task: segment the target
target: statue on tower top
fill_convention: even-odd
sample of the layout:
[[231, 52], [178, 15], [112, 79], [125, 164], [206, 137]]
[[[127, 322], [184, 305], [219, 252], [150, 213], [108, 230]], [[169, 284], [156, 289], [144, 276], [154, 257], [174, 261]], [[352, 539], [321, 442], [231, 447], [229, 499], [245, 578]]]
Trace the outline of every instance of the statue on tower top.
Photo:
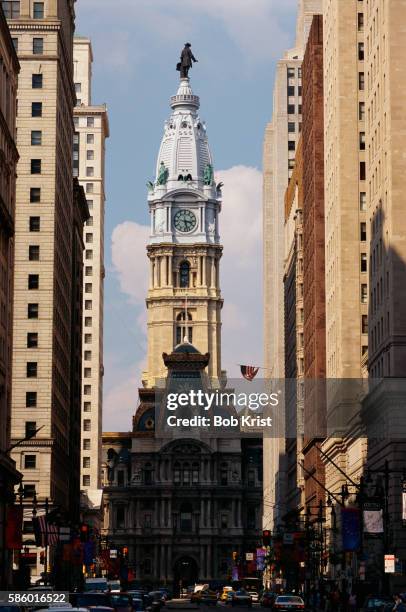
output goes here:
[[199, 62], [194, 56], [191, 49], [191, 44], [187, 42], [181, 52], [180, 61], [177, 65], [177, 69], [180, 73], [180, 78], [188, 78], [188, 73], [194, 62]]

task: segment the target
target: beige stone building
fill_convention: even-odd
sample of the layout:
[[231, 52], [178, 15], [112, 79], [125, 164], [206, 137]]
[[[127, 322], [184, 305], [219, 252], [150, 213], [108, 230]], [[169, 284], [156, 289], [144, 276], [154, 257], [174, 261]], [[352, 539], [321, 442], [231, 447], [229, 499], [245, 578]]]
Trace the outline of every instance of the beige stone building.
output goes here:
[[18, 159], [18, 154], [15, 142], [16, 136], [16, 101], [19, 64], [4, 14], [0, 5], [0, 97], [0, 421], [1, 425], [0, 432], [0, 583], [3, 587], [10, 585], [11, 573], [11, 552], [5, 545], [5, 531], [8, 507], [12, 504], [14, 485], [18, 482], [19, 474], [16, 470], [14, 461], [9, 456], [11, 425], [12, 325], [13, 301], [13, 270], [14, 248], [16, 170]]
[[[295, 47], [285, 53], [283, 58], [277, 63], [274, 88], [272, 121], [266, 127], [263, 152], [263, 287], [264, 313], [264, 367], [269, 378], [283, 378], [285, 369], [284, 352], [284, 311], [283, 304], [284, 246], [285, 192], [294, 167], [296, 145], [301, 131], [301, 67], [304, 50], [313, 15], [322, 12], [322, 0], [299, 0], [298, 6], [297, 29]], [[284, 511], [283, 506], [286, 470], [284, 452], [284, 441], [281, 437], [264, 441], [264, 528], [271, 528], [279, 522]]]
[[[13, 405], [11, 429], [12, 441], [17, 441], [36, 429], [42, 428], [35, 438], [15, 449], [12, 455], [23, 475], [26, 531], [31, 543], [30, 526], [32, 502], [35, 493], [38, 501], [38, 515], [44, 512], [45, 498], [49, 498], [50, 508], [57, 504], [73, 516], [78, 506], [72, 492], [78, 490], [71, 437], [74, 427], [72, 409], [73, 395], [74, 349], [71, 338], [76, 306], [74, 296], [77, 288], [73, 279], [75, 242], [74, 207], [72, 173], [73, 107], [75, 98], [73, 75], [74, 0], [46, 0], [42, 2], [21, 1], [1, 3], [8, 8], [8, 22], [21, 65], [18, 87], [17, 145], [20, 154], [16, 196], [13, 356]], [[37, 559], [30, 568], [33, 578], [43, 570]]]
[[83, 345], [82, 362], [82, 394], [81, 487], [91, 506], [99, 506], [101, 495], [100, 468], [101, 452], [103, 381], [103, 345], [104, 257], [105, 175], [105, 140], [110, 135], [106, 105], [92, 105], [91, 89], [92, 67], [93, 59], [91, 41], [83, 37], [74, 37], [74, 79], [77, 101], [74, 113], [75, 130], [74, 141], [74, 175], [78, 177], [85, 190], [90, 216], [83, 230], [83, 237], [85, 246], [84, 259]]
[[[341, 379], [362, 379], [366, 374], [368, 351], [368, 260], [366, 194], [368, 184], [365, 154], [365, 100], [364, 43], [365, 3], [358, 0], [326, 0], [324, 4], [323, 37], [324, 69], [324, 165], [325, 205], [326, 345], [326, 378]], [[359, 476], [365, 455], [365, 441], [360, 435], [359, 423], [354, 421], [348, 430], [352, 433], [346, 438], [329, 437], [323, 444], [323, 449], [347, 474], [355, 479]], [[356, 415], [359, 407], [351, 388], [351, 397], [337, 397], [331, 393], [327, 395], [327, 409], [341, 411], [344, 405], [351, 401]], [[327, 460], [325, 480], [327, 488], [333, 492], [339, 490], [344, 476]]]

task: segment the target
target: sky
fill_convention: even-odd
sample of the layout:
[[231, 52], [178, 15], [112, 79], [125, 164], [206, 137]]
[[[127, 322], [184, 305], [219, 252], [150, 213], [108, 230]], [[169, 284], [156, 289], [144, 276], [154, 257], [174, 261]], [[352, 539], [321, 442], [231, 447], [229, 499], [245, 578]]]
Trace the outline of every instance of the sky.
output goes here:
[[192, 89], [201, 101], [200, 116], [206, 121], [209, 143], [214, 160], [216, 181], [224, 181], [220, 231], [224, 252], [221, 264], [221, 285], [224, 304], [222, 315], [222, 363], [230, 378], [238, 375], [238, 363], [262, 365], [262, 211], [261, 206], [262, 180], [261, 171], [263, 135], [266, 124], [271, 119], [273, 83], [276, 62], [294, 43], [297, 0], [76, 0], [76, 34], [91, 38], [94, 56], [92, 92], [93, 104], [107, 103], [111, 131], [106, 156], [105, 285], [104, 366], [104, 431], [128, 431], [138, 403], [138, 390], [146, 355], [146, 313], [145, 302], [148, 272], [146, 249], [149, 222], [146, 182], [153, 179], [165, 119], [170, 115], [169, 99], [177, 90], [179, 75], [175, 69], [182, 46], [189, 40], [198, 61], [190, 72]]

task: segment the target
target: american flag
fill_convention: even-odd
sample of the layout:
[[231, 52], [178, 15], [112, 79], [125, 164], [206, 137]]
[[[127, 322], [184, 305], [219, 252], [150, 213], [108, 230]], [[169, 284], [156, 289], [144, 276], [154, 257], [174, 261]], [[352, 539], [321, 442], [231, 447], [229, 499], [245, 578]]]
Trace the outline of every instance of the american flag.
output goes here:
[[259, 367], [257, 367], [246, 365], [241, 365], [240, 367], [242, 376], [246, 379], [250, 381], [254, 379], [257, 374], [259, 370]]
[[40, 546], [50, 545], [54, 545], [58, 543], [59, 539], [59, 527], [55, 525], [48, 523], [46, 519], [46, 514], [36, 517], [38, 533], [41, 542]]

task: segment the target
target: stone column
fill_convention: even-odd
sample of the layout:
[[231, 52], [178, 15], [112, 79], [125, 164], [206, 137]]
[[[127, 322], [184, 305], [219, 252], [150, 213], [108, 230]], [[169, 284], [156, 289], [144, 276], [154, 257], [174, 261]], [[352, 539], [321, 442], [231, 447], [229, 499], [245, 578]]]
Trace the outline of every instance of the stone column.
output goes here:
[[214, 255], [211, 259], [211, 282], [210, 284], [211, 288], [215, 288], [216, 286], [216, 277], [215, 260]]
[[169, 286], [172, 286], [173, 282], [173, 256], [169, 254], [168, 276], [169, 278], [168, 282]]

